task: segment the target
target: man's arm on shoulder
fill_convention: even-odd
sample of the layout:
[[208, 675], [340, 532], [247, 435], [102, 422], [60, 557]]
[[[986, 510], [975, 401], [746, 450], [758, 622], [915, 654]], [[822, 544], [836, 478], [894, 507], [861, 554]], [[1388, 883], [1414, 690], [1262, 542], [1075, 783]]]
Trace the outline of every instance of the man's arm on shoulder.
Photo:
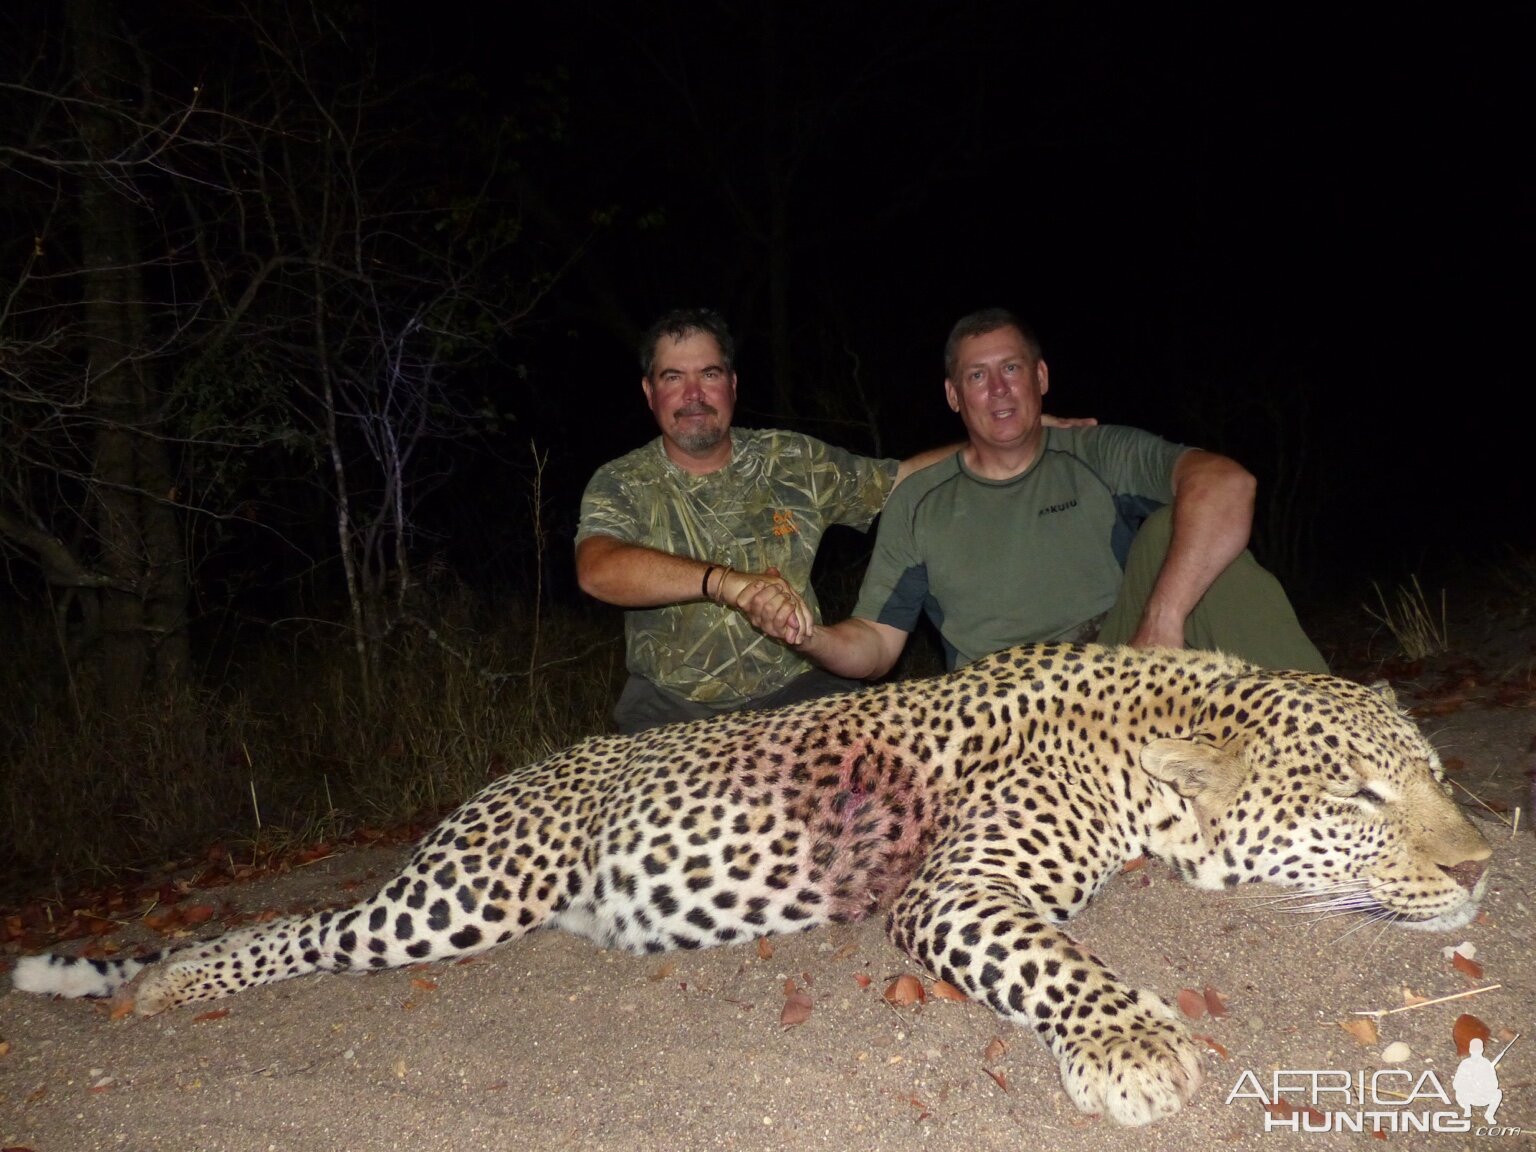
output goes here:
[[958, 442], [918, 453], [901, 461], [898, 467], [893, 487], [914, 473], [941, 461], [965, 447], [965, 442]]
[[[900, 461], [895, 481], [898, 485], [910, 475], [955, 454], [966, 446], [966, 441], [961, 441], [921, 452]], [[1045, 427], [1067, 428], [1090, 427], [1095, 426], [1099, 423], [1095, 417], [1058, 417], [1042, 413], [1041, 422]]]
[[1256, 486], [1255, 478], [1236, 461], [1218, 454], [1192, 448], [1178, 458], [1171, 478], [1174, 492], [1172, 536], [1168, 552], [1131, 645], [1182, 647], [1185, 619], [1215, 580], [1247, 546], [1251, 532]]

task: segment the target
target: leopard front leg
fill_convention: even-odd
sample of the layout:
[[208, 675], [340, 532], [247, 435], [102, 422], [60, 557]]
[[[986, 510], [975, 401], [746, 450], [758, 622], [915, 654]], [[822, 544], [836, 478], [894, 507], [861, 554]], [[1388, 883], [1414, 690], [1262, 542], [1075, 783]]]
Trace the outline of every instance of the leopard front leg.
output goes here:
[[1152, 991], [1132, 989], [1029, 904], [1013, 875], [960, 861], [941, 851], [931, 858], [891, 911], [888, 928], [892, 940], [936, 975], [993, 1007], [1000, 1015], [1033, 1029], [1056, 1055], [1065, 1089], [1078, 1110], [1103, 1114], [1123, 1126], [1143, 1125], [1176, 1113], [1199, 1087], [1204, 1057], [1175, 1012]]

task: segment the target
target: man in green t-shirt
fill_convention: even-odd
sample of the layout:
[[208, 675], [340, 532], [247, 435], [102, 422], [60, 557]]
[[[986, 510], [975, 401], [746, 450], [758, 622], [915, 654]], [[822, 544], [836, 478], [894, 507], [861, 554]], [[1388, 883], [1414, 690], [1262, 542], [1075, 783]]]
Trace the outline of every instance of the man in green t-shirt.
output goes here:
[[782, 589], [753, 588], [742, 607], [754, 624], [840, 677], [875, 678], [891, 669], [922, 613], [936, 623], [951, 667], [1018, 643], [1059, 640], [1220, 649], [1269, 667], [1326, 672], [1326, 664], [1299, 624], [1278, 582], [1247, 553], [1255, 490], [1254, 477], [1229, 457], [1168, 443], [1149, 433], [1124, 427], [1052, 428], [1040, 420], [1050, 376], [1035, 336], [1010, 313], [994, 308], [958, 321], [945, 348], [945, 395], [970, 434], [967, 446], [909, 480], [887, 503], [857, 605], [851, 619], [830, 627], [810, 624]]
[[649, 329], [641, 345], [642, 389], [662, 435], [596, 471], [583, 497], [576, 552], [578, 581], [586, 593], [625, 609], [627, 681], [613, 716], [624, 733], [747, 707], [770, 707], [861, 686], [817, 668], [793, 649], [756, 631], [738, 607], [750, 590], [773, 589], [806, 630], [816, 621], [817, 606], [809, 575], [824, 531], [835, 523], [866, 530], [900, 479], [953, 451], [952, 446], [902, 461], [859, 456], [798, 433], [732, 429], [737, 384], [733, 342], [723, 319], [707, 309], [670, 312]]

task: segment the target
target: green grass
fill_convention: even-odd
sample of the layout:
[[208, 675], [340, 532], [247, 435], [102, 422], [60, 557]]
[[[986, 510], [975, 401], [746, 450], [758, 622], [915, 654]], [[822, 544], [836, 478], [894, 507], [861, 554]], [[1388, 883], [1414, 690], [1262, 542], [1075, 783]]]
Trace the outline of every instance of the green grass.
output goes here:
[[1379, 605], [1379, 611], [1366, 604], [1365, 610], [1370, 617], [1389, 630], [1404, 656], [1410, 660], [1418, 660], [1449, 650], [1445, 593], [1442, 589], [1437, 613], [1425, 596], [1418, 579], [1415, 575], [1408, 585], [1400, 585], [1390, 599], [1379, 585], [1373, 582]]

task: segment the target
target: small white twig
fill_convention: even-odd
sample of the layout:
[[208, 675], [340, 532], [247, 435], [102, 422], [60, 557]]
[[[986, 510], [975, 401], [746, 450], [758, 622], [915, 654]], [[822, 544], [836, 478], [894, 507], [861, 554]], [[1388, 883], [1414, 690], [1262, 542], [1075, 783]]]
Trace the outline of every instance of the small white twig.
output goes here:
[[1458, 993], [1422, 1001], [1387, 1010], [1377, 1010], [1355, 1011], [1350, 1014], [1358, 1016], [1368, 1016], [1380, 1018], [1388, 1015], [1441, 1003], [1458, 1000], [1501, 988], [1498, 983]]

